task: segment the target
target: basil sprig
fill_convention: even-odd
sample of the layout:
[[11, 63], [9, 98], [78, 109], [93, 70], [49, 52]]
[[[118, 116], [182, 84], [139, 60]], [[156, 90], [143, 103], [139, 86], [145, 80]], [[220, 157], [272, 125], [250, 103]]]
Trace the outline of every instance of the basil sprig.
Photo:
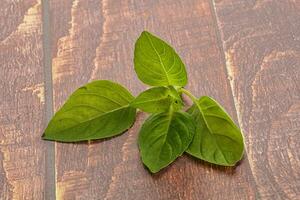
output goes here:
[[[183, 88], [187, 83], [187, 75], [185, 67], [179, 56], [171, 46], [151, 33], [144, 31], [136, 41], [134, 53], [134, 68], [139, 79], [144, 83], [153, 87], [143, 92], [135, 98], [129, 91], [119, 84], [106, 80], [93, 81], [77, 89], [50, 121], [43, 135], [43, 139], [65, 142], [87, 141], [111, 137], [121, 134], [133, 125], [136, 115], [136, 109], [152, 114], [145, 121], [141, 128], [138, 139], [138, 144], [142, 161], [153, 174], [170, 164], [185, 152], [195, 157], [214, 164], [226, 166], [233, 166], [242, 158], [244, 149], [243, 137], [240, 130], [222, 107], [211, 97], [205, 96], [198, 99], [187, 90]], [[182, 94], [188, 95], [194, 103], [187, 111], [183, 111], [184, 103], [182, 99]]]

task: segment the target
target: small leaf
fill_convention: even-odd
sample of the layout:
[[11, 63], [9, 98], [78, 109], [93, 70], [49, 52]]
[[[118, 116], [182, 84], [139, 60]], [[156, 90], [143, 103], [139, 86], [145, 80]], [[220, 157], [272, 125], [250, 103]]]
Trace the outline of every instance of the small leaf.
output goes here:
[[185, 67], [183, 63], [180, 58], [172, 47], [162, 40], [148, 32], [144, 31], [140, 36], [136, 42], [135, 46], [134, 55], [134, 62], [135, 70], [140, 80], [146, 84], [153, 86], [167, 86], [171, 85], [178, 86], [185, 86], [187, 82], [187, 76]]
[[76, 90], [58, 112], [54, 115], [44, 133], [43, 138], [49, 140], [53, 140], [67, 142], [71, 142], [106, 138], [120, 134], [130, 127], [131, 127], [135, 120], [136, 109], [129, 106], [130, 103], [134, 98], [126, 89], [119, 84], [104, 80], [92, 82]]
[[187, 151], [190, 154], [196, 157], [209, 162], [220, 165], [229, 166], [234, 166], [242, 157], [244, 148], [243, 137], [241, 132], [221, 106], [214, 100], [210, 97], [204, 96], [195, 104], [187, 111], [190, 113], [194, 119], [196, 124], [196, 132], [192, 142], [189, 147]]
[[170, 108], [171, 105], [175, 111], [179, 110], [183, 107], [183, 103], [181, 99], [181, 98], [177, 92], [174, 87], [170, 86], [168, 87], [157, 87], [151, 88], [143, 92], [138, 96], [136, 98], [131, 104], [132, 107], [138, 108], [144, 111], [145, 112], [154, 113], [167, 112]]
[[187, 149], [189, 145], [192, 140], [194, 134], [195, 128], [192, 118], [188, 113], [180, 112], [170, 112], [155, 114], [151, 115], [145, 122], [140, 130], [139, 137], [138, 141], [142, 160], [145, 165], [149, 168], [152, 173], [156, 173], [157, 172], [171, 163]]

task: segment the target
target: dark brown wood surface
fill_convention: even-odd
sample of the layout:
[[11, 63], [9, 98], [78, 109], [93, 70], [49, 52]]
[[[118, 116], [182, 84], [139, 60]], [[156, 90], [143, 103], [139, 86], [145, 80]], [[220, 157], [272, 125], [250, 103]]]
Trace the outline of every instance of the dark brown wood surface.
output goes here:
[[[0, 146], [0, 199], [51, 199], [53, 194], [59, 199], [211, 199], [299, 199], [300, 192], [300, 1], [203, 0], [120, 1], [108, 0], [45, 0], [47, 14], [42, 20], [41, 3], [32, 0], [15, 2], [5, 1], [0, 8]], [[189, 77], [188, 87], [196, 96], [210, 95], [220, 102], [243, 130], [246, 144], [246, 152], [243, 160], [234, 168], [217, 167], [184, 155], [166, 169], [155, 175], [151, 175], [140, 161], [136, 139], [141, 125], [147, 114], [138, 113], [136, 124], [128, 131], [121, 136], [111, 139], [82, 143], [70, 144], [56, 143], [52, 146], [39, 138], [46, 125], [47, 107], [52, 106], [51, 99], [44, 93], [45, 89], [53, 92], [53, 111], [57, 111], [73, 91], [78, 87], [92, 80], [101, 79], [108, 79], [124, 84], [135, 96], [147, 87], [137, 79], [133, 67], [133, 50], [135, 40], [143, 30], [148, 30], [168, 41], [177, 51], [185, 62]], [[52, 75], [45, 74], [47, 66], [43, 65], [43, 60], [51, 60]], [[51, 49], [51, 53], [43, 54], [43, 46]], [[52, 77], [52, 86], [47, 84], [47, 77]], [[47, 163], [49, 156], [53, 156], [54, 162]], [[49, 182], [56, 185], [49, 191]], [[50, 23], [42, 32], [42, 25]], [[53, 167], [55, 172], [51, 173]]]

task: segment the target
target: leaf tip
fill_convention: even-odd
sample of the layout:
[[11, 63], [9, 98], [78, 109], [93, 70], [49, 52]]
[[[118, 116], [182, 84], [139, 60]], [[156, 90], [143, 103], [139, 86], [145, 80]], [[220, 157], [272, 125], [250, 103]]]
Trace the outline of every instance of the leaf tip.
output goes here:
[[48, 140], [48, 139], [45, 132], [44, 132], [42, 136], [40, 137], [44, 140]]
[[146, 35], [151, 33], [145, 30], [143, 31], [142, 31], [141, 35]]
[[148, 36], [153, 37], [158, 37], [156, 36], [150, 32], [146, 30], [145, 30], [143, 31], [142, 32], [140, 36], [141, 37], [145, 36], [146, 37], [150, 37]]
[[150, 170], [151, 174], [155, 174], [161, 170], [157, 170], [151, 169], [149, 167], [149, 172]]
[[152, 167], [148, 165], [147, 166], [144, 162], [144, 164], [147, 168], [150, 173], [153, 174], [158, 173], [161, 169], [162, 168], [158, 168]]

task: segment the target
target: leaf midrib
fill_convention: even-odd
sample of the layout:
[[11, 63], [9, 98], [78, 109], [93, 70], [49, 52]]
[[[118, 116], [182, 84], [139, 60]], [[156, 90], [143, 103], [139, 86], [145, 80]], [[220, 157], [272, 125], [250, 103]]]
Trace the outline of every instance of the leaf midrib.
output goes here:
[[229, 163], [227, 159], [224, 155], [217, 141], [216, 142], [216, 138], [214, 136], [213, 132], [210, 128], [203, 112], [201, 107], [200, 106], [199, 102], [197, 101], [195, 102], [197, 106], [204, 121], [206, 126], [209, 131], [210, 135], [212, 135], [212, 137], [214, 140], [217, 147], [221, 153], [224, 159], [227, 163], [228, 165]]
[[163, 146], [166, 144], [167, 136], [169, 134], [169, 130], [171, 122], [173, 117], [173, 113], [174, 113], [171, 105], [169, 112], [168, 111], [168, 116], [169, 114], [167, 128], [165, 136], [163, 140], [163, 142], [162, 149], [161, 147], [158, 154], [159, 156], [157, 158], [156, 162], [155, 160], [156, 166], [158, 162], [160, 157]]
[[151, 47], [153, 48], [159, 59], [160, 63], [161, 64], [167, 80], [167, 84], [170, 85], [170, 83], [166, 69], [164, 63], [163, 63], [160, 55], [156, 49], [151, 39], [148, 34], [147, 32], [146, 34], [145, 34], [150, 43]]
[[168, 99], [168, 96], [163, 96], [165, 97], [155, 99], [147, 100], [133, 103], [135, 104], [133, 105], [139, 105], [145, 103], [154, 102], [152, 101], [156, 102], [155, 101], [165, 100], [163, 99]]
[[88, 120], [87, 120], [80, 122], [77, 124], [68, 128], [61, 130], [62, 131], [66, 131], [73, 128], [81, 125], [87, 122], [89, 122], [98, 118], [103, 117], [101, 116], [106, 115], [119, 110], [129, 107], [129, 103], [128, 105], [120, 107], [116, 109], [114, 109], [104, 113], [99, 114], [101, 115], [96, 115], [95, 117], [91, 118]]

